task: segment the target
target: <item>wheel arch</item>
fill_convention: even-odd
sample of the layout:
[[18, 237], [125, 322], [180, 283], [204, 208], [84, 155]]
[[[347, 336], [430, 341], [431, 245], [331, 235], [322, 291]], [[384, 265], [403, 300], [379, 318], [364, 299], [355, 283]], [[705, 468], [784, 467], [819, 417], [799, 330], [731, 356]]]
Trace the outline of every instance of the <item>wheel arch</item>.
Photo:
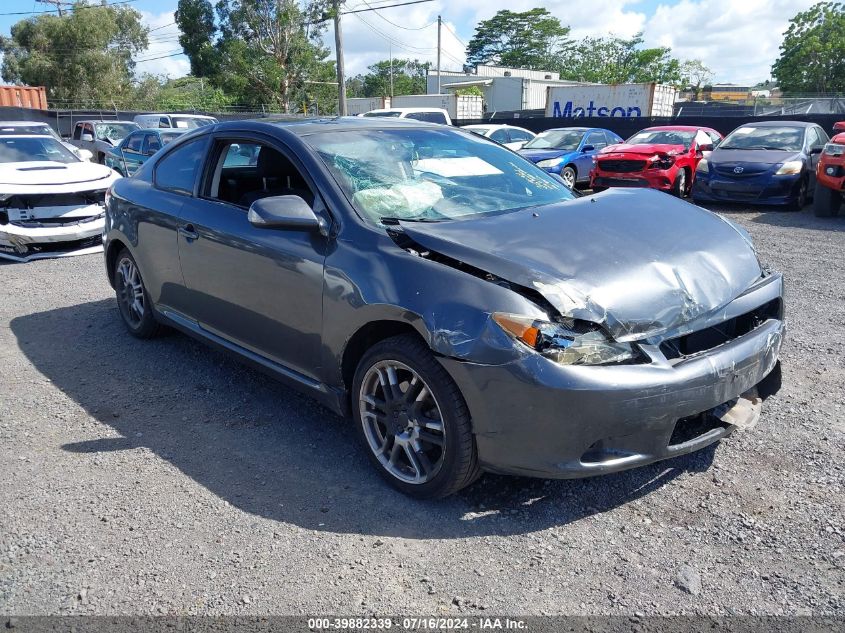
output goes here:
[[363, 356], [368, 350], [381, 341], [391, 337], [406, 334], [414, 336], [430, 347], [428, 342], [413, 325], [405, 321], [393, 320], [376, 320], [364, 324], [352, 334], [344, 348], [341, 363], [341, 375], [347, 394], [351, 393], [353, 378], [359, 362]]
[[120, 238], [114, 238], [109, 241], [105, 256], [107, 274], [110, 285], [114, 288], [114, 269], [117, 256], [123, 249], [129, 250], [127, 245]]

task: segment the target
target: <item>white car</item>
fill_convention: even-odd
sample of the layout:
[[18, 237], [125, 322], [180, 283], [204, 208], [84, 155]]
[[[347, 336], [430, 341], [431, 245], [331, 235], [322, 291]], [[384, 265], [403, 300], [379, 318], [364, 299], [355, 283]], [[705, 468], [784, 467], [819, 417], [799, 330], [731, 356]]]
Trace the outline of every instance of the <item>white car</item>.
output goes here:
[[107, 189], [119, 176], [109, 167], [81, 160], [60, 142], [49, 136], [41, 135], [0, 135], [0, 258], [21, 262], [45, 258], [96, 252], [102, 249], [102, 235], [104, 228], [104, 202]]
[[147, 113], [134, 116], [134, 121], [141, 129], [162, 128], [192, 129], [218, 123], [217, 119], [213, 117], [204, 115], [184, 114], [154, 113]]
[[78, 148], [63, 140], [53, 128], [49, 124], [35, 121], [0, 121], [0, 136], [13, 135], [46, 135], [54, 138], [75, 154], [79, 158], [85, 161], [89, 161], [93, 158], [93, 154], [88, 150]]
[[521, 149], [526, 143], [534, 138], [536, 134], [530, 131], [520, 127], [500, 124], [474, 124], [461, 127], [461, 128], [490, 139], [513, 150]]
[[452, 125], [452, 121], [449, 114], [445, 109], [420, 107], [398, 107], [396, 108], [380, 109], [372, 110], [358, 116], [367, 117], [378, 117], [401, 118], [448, 125]]

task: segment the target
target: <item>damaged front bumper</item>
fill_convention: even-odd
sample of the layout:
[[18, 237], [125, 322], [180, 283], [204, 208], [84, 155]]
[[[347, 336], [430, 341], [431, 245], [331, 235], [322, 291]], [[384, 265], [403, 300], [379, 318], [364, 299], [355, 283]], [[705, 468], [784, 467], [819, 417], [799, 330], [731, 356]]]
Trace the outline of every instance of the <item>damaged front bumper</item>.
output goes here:
[[[663, 353], [665, 340], [646, 340], [641, 345], [650, 362], [639, 364], [595, 366], [563, 366], [534, 353], [502, 365], [483, 365], [445, 357], [440, 360], [458, 384], [465, 397], [473, 420], [479, 459], [486, 471], [555, 478], [571, 478], [611, 473], [698, 450], [721, 439], [739, 427], [751, 427], [759, 417], [761, 399], [779, 389], [778, 357], [785, 330], [782, 308], [782, 278], [774, 274], [764, 283], [738, 300], [738, 310], [774, 302], [781, 308], [746, 332], [712, 347], [672, 358]], [[730, 305], [721, 312], [730, 317]]]
[[0, 258], [20, 262], [27, 262], [32, 260], [100, 252], [102, 248], [102, 234], [104, 230], [104, 210], [102, 204], [96, 203], [72, 207], [45, 207], [23, 210], [7, 209], [4, 213], [4, 222], [0, 223]]

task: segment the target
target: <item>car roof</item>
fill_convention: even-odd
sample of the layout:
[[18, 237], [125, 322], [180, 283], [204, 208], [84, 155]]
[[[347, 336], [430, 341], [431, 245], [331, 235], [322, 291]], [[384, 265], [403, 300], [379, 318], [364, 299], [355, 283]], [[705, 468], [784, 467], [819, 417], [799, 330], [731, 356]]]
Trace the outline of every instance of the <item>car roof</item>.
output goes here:
[[748, 122], [738, 126], [737, 129], [744, 127], [797, 127], [804, 128], [816, 126], [816, 123], [792, 120], [786, 120], [784, 121], [765, 121], [755, 122], [757, 121]]
[[79, 120], [75, 122], [75, 126], [81, 123], [125, 123], [130, 124], [137, 125], [134, 121], [128, 120], [116, 120], [92, 119], [87, 119], [83, 120]]
[[190, 130], [187, 128], [142, 128], [131, 133], [136, 134], [140, 132], [149, 133], [176, 133], [181, 134]]
[[642, 129], [642, 131], [680, 131], [693, 132], [697, 131], [701, 129], [713, 129], [705, 126], [677, 125], [667, 125], [665, 126], [654, 126]]
[[398, 112], [403, 113], [426, 112], [440, 112], [447, 113], [447, 110], [443, 108], [431, 107], [393, 107], [391, 108], [384, 108], [371, 110], [364, 114], [375, 112]]
[[41, 126], [45, 126], [50, 127], [50, 124], [45, 122], [31, 121], [0, 121], [0, 127], [20, 127]]
[[[348, 117], [318, 118], [288, 118], [244, 120], [222, 122], [201, 129], [207, 132], [214, 131], [238, 130], [267, 131], [281, 128], [298, 136], [305, 136], [316, 133], [364, 130], [409, 129], [426, 129], [441, 128], [445, 126], [420, 121], [398, 118], [346, 116]], [[197, 129], [190, 131], [196, 133]], [[460, 130], [455, 127], [451, 129]]]

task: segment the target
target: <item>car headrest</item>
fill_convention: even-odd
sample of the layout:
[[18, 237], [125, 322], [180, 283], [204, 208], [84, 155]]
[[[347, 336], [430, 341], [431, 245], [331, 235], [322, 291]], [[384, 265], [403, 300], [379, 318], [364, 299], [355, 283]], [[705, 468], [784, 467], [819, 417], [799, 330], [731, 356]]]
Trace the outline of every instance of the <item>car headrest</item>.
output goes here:
[[286, 176], [295, 171], [291, 161], [274, 149], [263, 145], [260, 150], [256, 164], [259, 177], [264, 178], [279, 178]]

